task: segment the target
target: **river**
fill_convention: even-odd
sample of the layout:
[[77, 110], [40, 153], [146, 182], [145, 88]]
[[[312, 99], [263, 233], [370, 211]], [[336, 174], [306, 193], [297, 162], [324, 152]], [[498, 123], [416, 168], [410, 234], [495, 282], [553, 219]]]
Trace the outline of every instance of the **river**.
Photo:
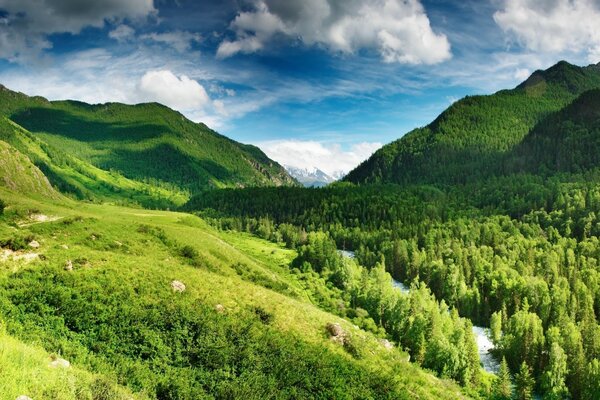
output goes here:
[[[500, 365], [499, 361], [490, 353], [494, 349], [494, 345], [487, 334], [487, 329], [480, 326], [473, 326], [473, 332], [475, 336], [481, 363], [484, 370], [495, 375], [498, 372]], [[408, 294], [410, 290], [405, 284], [396, 280], [392, 279], [392, 285], [403, 293]], [[355, 252], [343, 250], [338, 250], [341, 255], [348, 258], [355, 258]]]

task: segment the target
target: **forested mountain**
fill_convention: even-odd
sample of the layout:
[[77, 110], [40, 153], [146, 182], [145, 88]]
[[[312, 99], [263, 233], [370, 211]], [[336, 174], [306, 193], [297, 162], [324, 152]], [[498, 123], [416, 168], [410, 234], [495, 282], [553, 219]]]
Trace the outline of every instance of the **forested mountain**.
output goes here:
[[[349, 295], [391, 339], [405, 347], [416, 362], [478, 391], [486, 399], [530, 399], [534, 392], [548, 399], [579, 399], [592, 400], [600, 398], [600, 192], [600, 66], [581, 68], [562, 62], [547, 70], [537, 72], [517, 88], [486, 96], [468, 97], [454, 104], [430, 125], [415, 131], [380, 150], [342, 181], [323, 189], [281, 188], [229, 189], [193, 196], [185, 208], [196, 212], [221, 229], [246, 231], [299, 250], [299, 262], [339, 289], [356, 284], [351, 276], [339, 273], [332, 259], [311, 257], [316, 248], [326, 254], [336, 248], [354, 251], [359, 264], [373, 273], [382, 267], [403, 284], [429, 288], [438, 300], [476, 324], [488, 326], [496, 358], [502, 364], [491, 390], [477, 382], [461, 381], [452, 366], [461, 346], [451, 342], [451, 330], [440, 329], [436, 318], [425, 318], [418, 326], [402, 326], [403, 317], [392, 313], [395, 303], [384, 296], [373, 302], [373, 298]], [[449, 346], [440, 348], [440, 339]]]
[[[0, 87], [0, 117], [3, 121], [2, 139], [8, 141], [30, 157], [43, 170], [54, 185], [82, 197], [81, 192], [94, 194], [95, 188], [82, 182], [83, 178], [76, 179], [60, 170], [67, 164], [79, 164], [86, 165], [85, 169], [95, 168], [132, 181], [177, 192], [193, 193], [206, 188], [292, 185], [296, 183], [279, 164], [271, 160], [259, 149], [253, 146], [240, 144], [213, 131], [204, 125], [192, 122], [179, 113], [157, 103], [130, 105], [112, 103], [93, 105], [71, 101], [51, 102], [39, 97], [31, 97]], [[47, 156], [36, 154], [23, 141], [35, 141]], [[25, 140], [18, 135], [26, 135], [30, 138]]]
[[501, 91], [489, 96], [469, 96], [453, 104], [428, 126], [414, 130], [396, 141], [385, 146], [345, 177], [346, 181], [357, 183], [398, 183], [403, 184], [436, 183], [446, 184], [465, 183], [501, 173], [506, 154], [514, 150], [535, 126], [553, 113], [562, 109], [585, 91], [600, 87], [600, 66], [579, 67], [562, 61], [547, 70], [534, 72], [530, 78], [514, 89]]
[[574, 102], [558, 112], [551, 114], [538, 123], [521, 143], [507, 157], [504, 168], [504, 173], [525, 172], [548, 174], [560, 172], [582, 172], [600, 166], [600, 89], [593, 89], [582, 94]]

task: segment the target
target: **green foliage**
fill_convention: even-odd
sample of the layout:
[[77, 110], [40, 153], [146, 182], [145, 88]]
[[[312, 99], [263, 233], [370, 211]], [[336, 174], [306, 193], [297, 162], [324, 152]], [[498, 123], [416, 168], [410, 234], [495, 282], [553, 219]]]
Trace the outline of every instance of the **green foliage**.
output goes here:
[[515, 376], [515, 391], [516, 391], [515, 395], [517, 400], [532, 400], [533, 396], [534, 380], [531, 375], [530, 370], [527, 364], [524, 362], [520, 365], [519, 372]]
[[495, 387], [495, 398], [499, 400], [511, 400], [513, 391], [510, 371], [505, 357], [503, 357], [497, 377], [497, 381]]
[[[461, 184], [478, 181], [503, 172], [506, 167], [506, 153], [513, 151], [537, 123], [544, 120], [550, 113], [558, 111], [587, 90], [600, 88], [600, 71], [594, 66], [582, 68], [561, 62], [545, 71], [537, 71], [531, 78], [513, 90], [504, 90], [489, 96], [469, 96], [453, 104], [427, 127], [416, 129], [398, 140], [385, 146], [345, 177], [345, 181], [359, 183], [441, 184]], [[568, 155], [571, 145], [559, 150], [552, 149], [551, 154], [557, 151]], [[584, 150], [594, 158], [594, 151]], [[572, 144], [580, 148], [585, 146]], [[540, 159], [533, 159], [534, 163]]]
[[6, 202], [2, 199], [0, 199], [0, 216], [4, 214], [4, 211], [7, 206]]
[[542, 384], [545, 389], [545, 394], [544, 398], [552, 400], [564, 399], [569, 397], [569, 392], [566, 386], [565, 382], [568, 370], [567, 369], [567, 357], [564, 351], [558, 343], [554, 342], [551, 346], [549, 356], [548, 366], [542, 377]]

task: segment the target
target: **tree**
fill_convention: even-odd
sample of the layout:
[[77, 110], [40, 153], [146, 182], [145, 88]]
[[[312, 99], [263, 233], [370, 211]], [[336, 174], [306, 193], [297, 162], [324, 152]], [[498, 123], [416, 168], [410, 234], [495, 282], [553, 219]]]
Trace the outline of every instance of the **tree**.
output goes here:
[[600, 398], [600, 360], [594, 359], [588, 364], [586, 374], [586, 385], [583, 394], [582, 398], [585, 400], [594, 400]]
[[495, 393], [497, 399], [502, 400], [510, 400], [512, 397], [512, 385], [510, 373], [507, 362], [505, 357], [503, 357], [498, 374], [497, 379], [497, 384]]
[[549, 364], [543, 375], [543, 385], [545, 392], [544, 399], [553, 400], [568, 398], [569, 392], [565, 384], [565, 380], [568, 371], [567, 366], [567, 357], [564, 351], [558, 343], [554, 342], [551, 346], [549, 357]]
[[496, 344], [500, 342], [502, 334], [502, 320], [503, 318], [502, 311], [496, 312], [492, 314], [490, 322], [490, 329], [492, 342]]
[[523, 362], [520, 367], [519, 371], [515, 377], [516, 391], [516, 400], [532, 400], [533, 396], [533, 389], [535, 381], [532, 376], [529, 368], [526, 362]]

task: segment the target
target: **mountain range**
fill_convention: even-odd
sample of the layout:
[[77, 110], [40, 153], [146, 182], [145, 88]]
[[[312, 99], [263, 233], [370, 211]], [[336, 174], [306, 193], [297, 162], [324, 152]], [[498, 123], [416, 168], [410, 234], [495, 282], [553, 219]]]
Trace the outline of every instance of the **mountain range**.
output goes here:
[[331, 175], [328, 174], [316, 167], [304, 168], [295, 167], [284, 165], [284, 167], [289, 174], [305, 187], [323, 187], [340, 179], [345, 175], [343, 172], [338, 172]]
[[[272, 398], [509, 399], [514, 391], [529, 399], [534, 391], [550, 398], [596, 399], [600, 391], [600, 279], [598, 243], [600, 221], [600, 65], [579, 67], [563, 61], [544, 71], [537, 71], [517, 87], [484, 96], [469, 96], [453, 104], [434, 121], [381, 148], [345, 177], [331, 176], [316, 168], [283, 168], [257, 148], [235, 142], [161, 104], [91, 104], [31, 97], [0, 86], [0, 399], [123, 399]], [[475, 339], [473, 325], [490, 328], [485, 355]], [[483, 370], [481, 357], [495, 360], [498, 369]]]
[[92, 105], [74, 101], [49, 101], [40, 97], [31, 97], [0, 86], [0, 138], [26, 155], [43, 171], [54, 186], [78, 198], [103, 199], [126, 197], [148, 206], [181, 204], [190, 194], [211, 188], [292, 185], [297, 184], [279, 164], [269, 158], [257, 147], [238, 143], [219, 134], [203, 124], [190, 121], [181, 114], [157, 103], [130, 105], [115, 103]]

